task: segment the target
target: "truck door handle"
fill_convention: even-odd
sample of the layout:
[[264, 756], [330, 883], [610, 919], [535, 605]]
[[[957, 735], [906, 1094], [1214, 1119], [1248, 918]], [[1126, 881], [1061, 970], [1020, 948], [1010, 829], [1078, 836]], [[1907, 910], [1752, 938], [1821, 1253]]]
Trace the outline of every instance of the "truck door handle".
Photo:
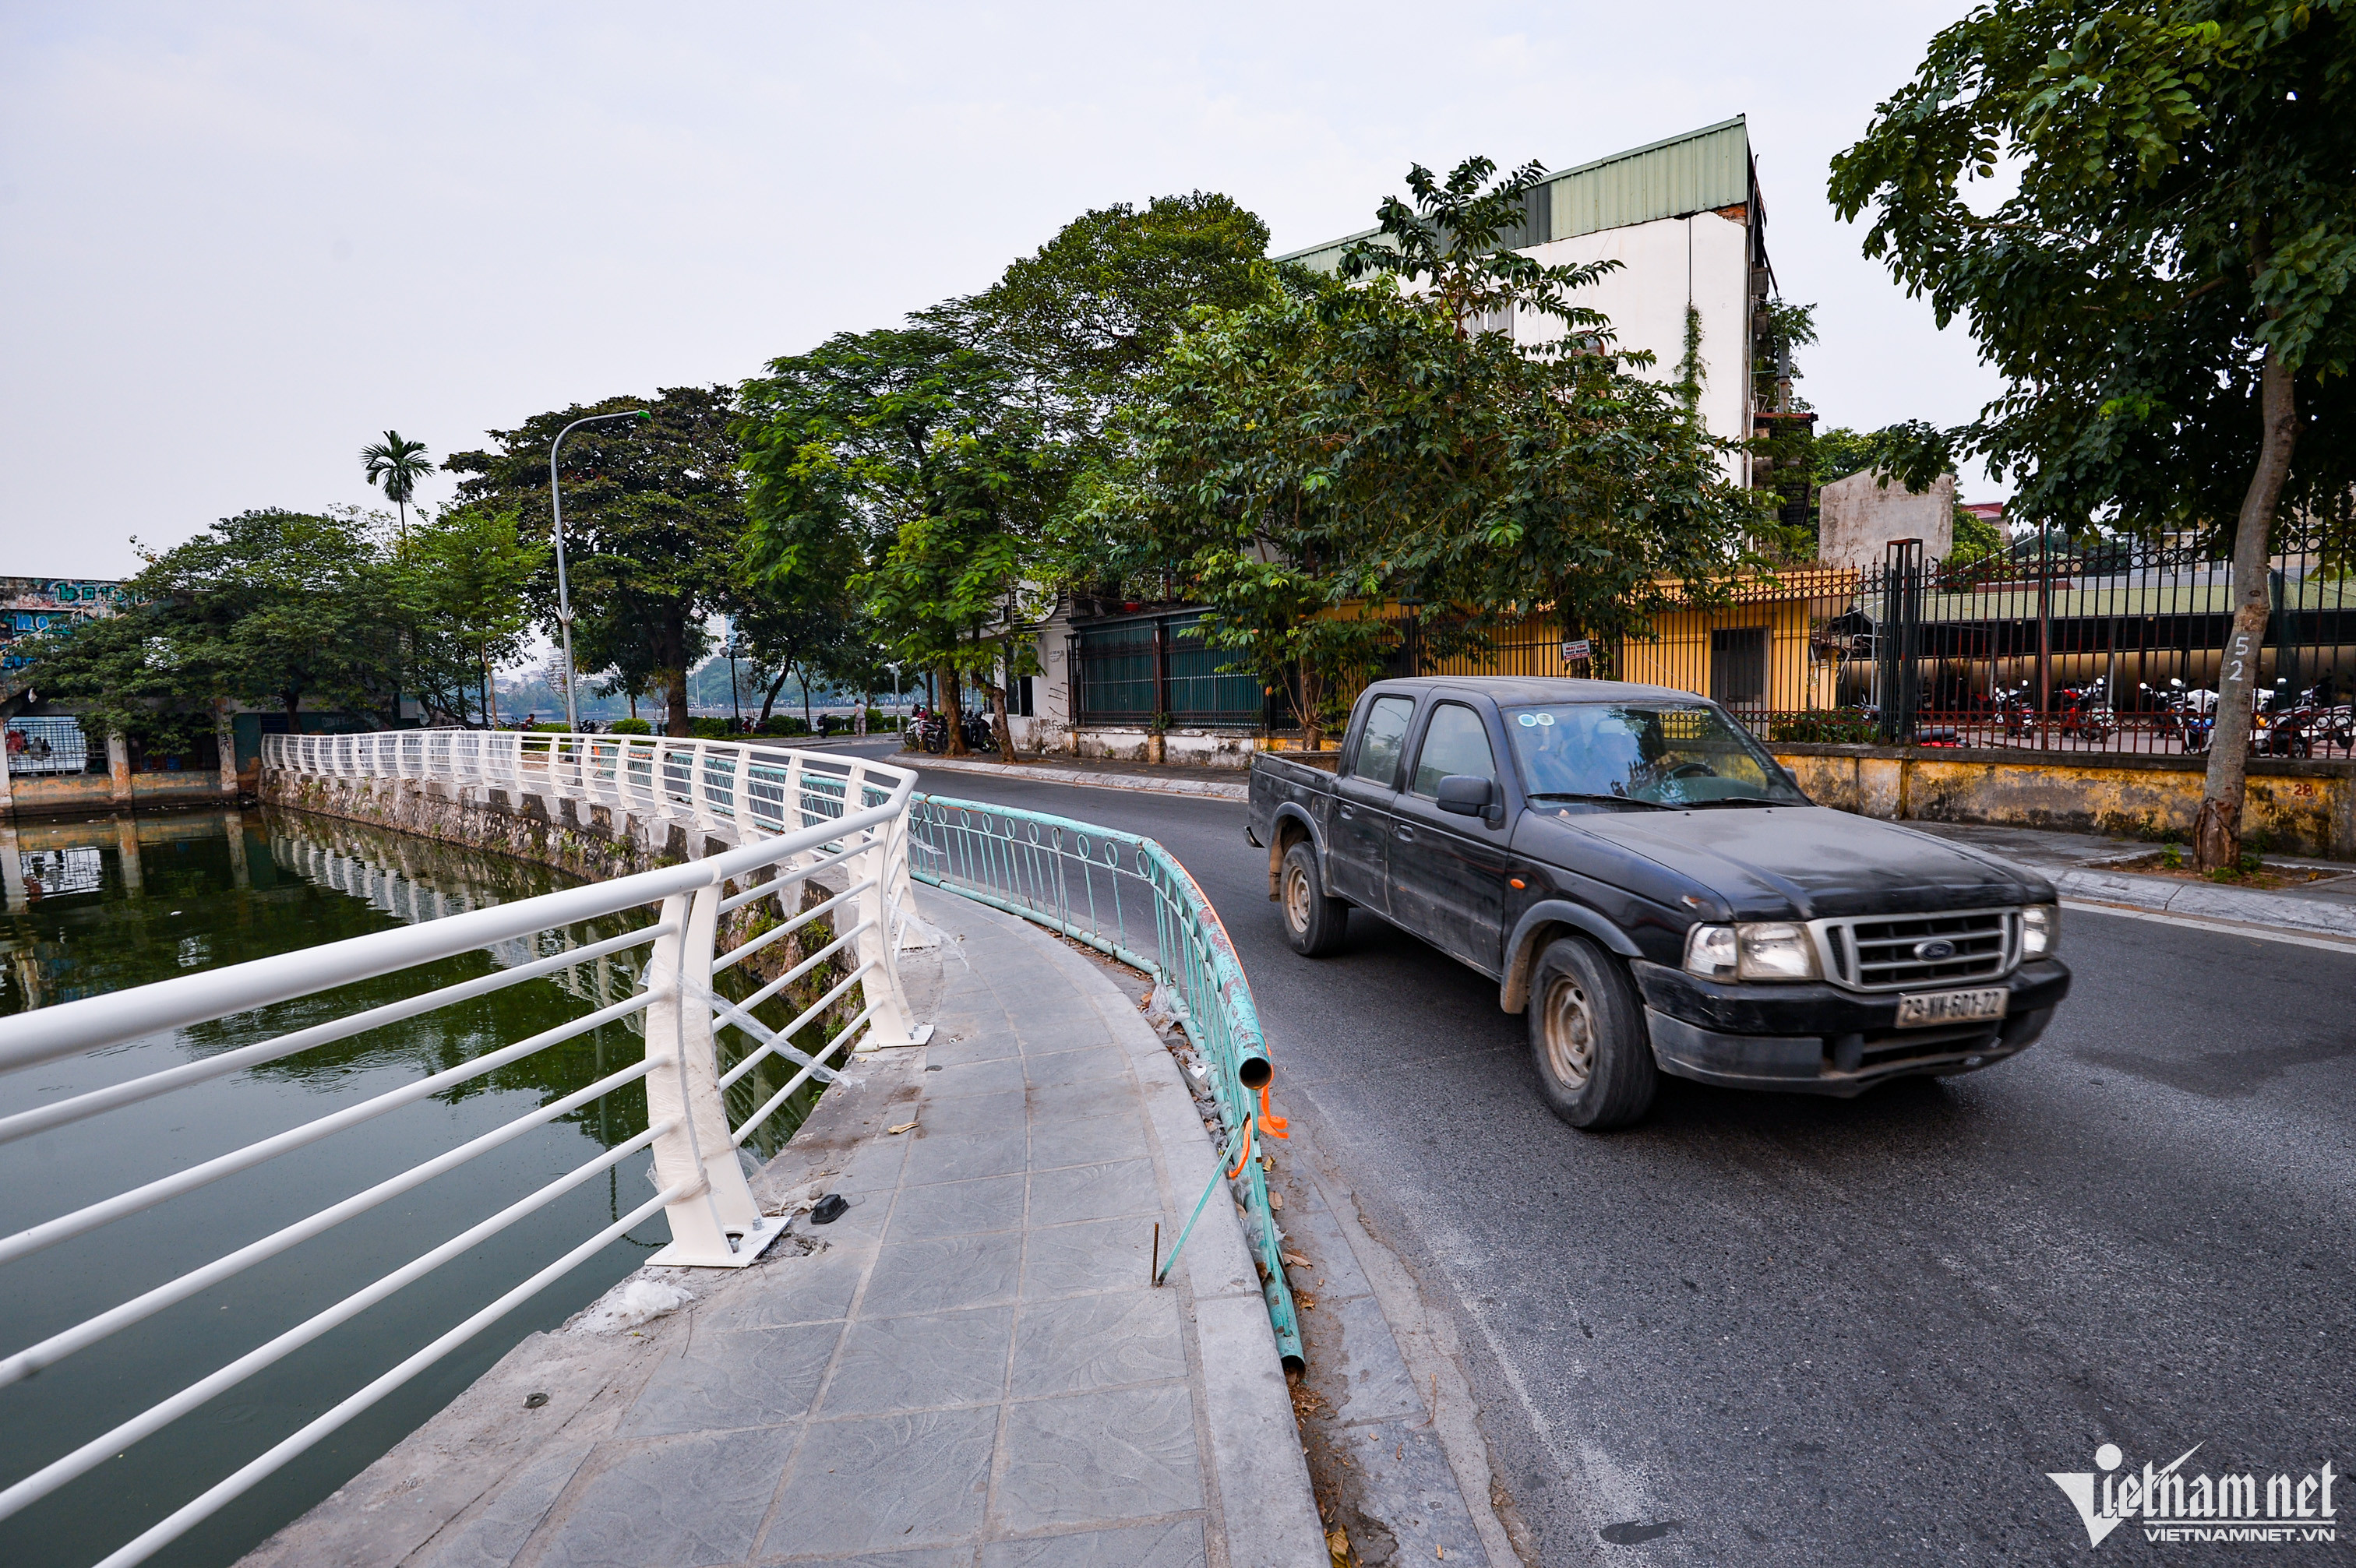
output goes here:
[[1345, 804], [1337, 807], [1339, 816], [1345, 820], [1352, 820], [1355, 816], [1352, 807]]
[[1414, 837], [1414, 832], [1411, 827], [1403, 824], [1396, 827], [1396, 835], [1398, 838], [1406, 841], [1412, 841]]

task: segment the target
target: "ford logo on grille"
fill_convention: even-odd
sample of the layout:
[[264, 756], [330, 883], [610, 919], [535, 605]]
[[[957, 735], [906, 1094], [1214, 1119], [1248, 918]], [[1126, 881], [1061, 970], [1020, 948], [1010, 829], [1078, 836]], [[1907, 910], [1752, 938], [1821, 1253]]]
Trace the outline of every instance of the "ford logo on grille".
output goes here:
[[1913, 948], [1913, 955], [1919, 960], [1928, 962], [1943, 960], [1953, 957], [1956, 950], [1954, 943], [1944, 939], [1936, 939], [1917, 943]]

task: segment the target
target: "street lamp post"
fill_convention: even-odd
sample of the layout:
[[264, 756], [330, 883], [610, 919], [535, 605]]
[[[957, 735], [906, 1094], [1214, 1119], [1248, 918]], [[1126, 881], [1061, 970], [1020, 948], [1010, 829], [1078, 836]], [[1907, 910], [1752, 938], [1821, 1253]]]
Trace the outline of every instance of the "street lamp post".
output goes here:
[[743, 731], [741, 702], [737, 667], [738, 641], [732, 617], [725, 647], [729, 658], [731, 672], [732, 713], [736, 730], [740, 734]]
[[560, 599], [559, 616], [564, 659], [564, 690], [568, 731], [578, 731], [572, 629], [573, 614], [570, 607], [558, 468], [558, 453], [564, 437], [580, 425], [602, 421], [634, 418], [651, 421], [651, 411], [642, 409], [581, 418], [562, 428], [552, 445], [551, 461], [552, 501], [556, 565]]

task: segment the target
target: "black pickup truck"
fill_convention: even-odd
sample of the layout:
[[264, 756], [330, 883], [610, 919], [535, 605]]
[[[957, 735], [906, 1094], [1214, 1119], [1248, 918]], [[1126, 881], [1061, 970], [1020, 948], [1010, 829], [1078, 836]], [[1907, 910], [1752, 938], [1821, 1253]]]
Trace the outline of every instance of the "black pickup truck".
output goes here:
[[1662, 1072], [1716, 1084], [1847, 1096], [1897, 1076], [1953, 1074], [1990, 1065], [2033, 1044], [2067, 991], [2054, 889], [2034, 874], [1906, 828], [1814, 805], [1783, 768], [1716, 704], [1685, 692], [1611, 681], [1497, 677], [1385, 680], [1368, 688], [1354, 709], [1334, 773], [1264, 752], [1251, 768], [1249, 838], [1269, 851], [1270, 885], [1295, 951], [1314, 957], [1340, 945], [1353, 908], [1370, 912], [1498, 981], [1504, 1010], [1526, 1013], [1536, 1071], [1551, 1108], [1572, 1125], [1599, 1130], [1642, 1117]]

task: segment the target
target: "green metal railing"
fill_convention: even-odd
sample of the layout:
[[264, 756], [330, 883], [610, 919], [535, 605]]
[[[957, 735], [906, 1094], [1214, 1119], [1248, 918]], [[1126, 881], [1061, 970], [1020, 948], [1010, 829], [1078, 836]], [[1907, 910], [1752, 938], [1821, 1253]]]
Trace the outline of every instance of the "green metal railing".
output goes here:
[[912, 801], [909, 835], [910, 872], [915, 879], [1030, 920], [1151, 974], [1205, 1065], [1226, 1138], [1213, 1188], [1241, 1158], [1241, 1173], [1227, 1181], [1243, 1211], [1280, 1355], [1288, 1366], [1299, 1366], [1302, 1353], [1297, 1314], [1282, 1263], [1282, 1235], [1269, 1206], [1258, 1141], [1271, 1125], [1261, 1112], [1272, 1069], [1248, 982], [1224, 926], [1197, 884], [1179, 861], [1152, 839], [1049, 815], [919, 794]]

